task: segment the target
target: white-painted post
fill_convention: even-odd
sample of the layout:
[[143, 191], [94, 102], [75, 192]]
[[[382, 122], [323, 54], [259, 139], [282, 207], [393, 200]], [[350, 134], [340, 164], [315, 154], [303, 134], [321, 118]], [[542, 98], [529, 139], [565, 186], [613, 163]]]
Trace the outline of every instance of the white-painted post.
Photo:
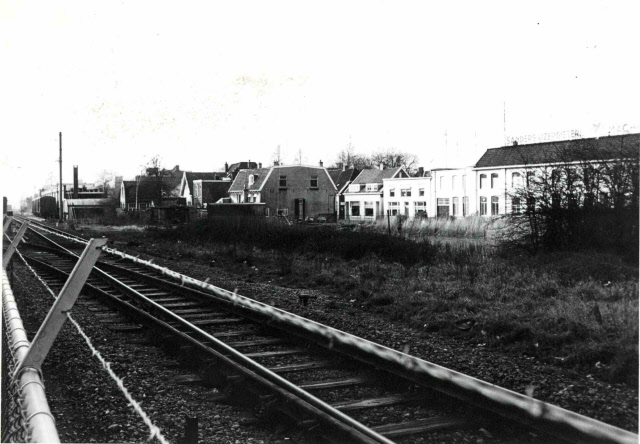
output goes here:
[[7, 267], [15, 250], [17, 246], [21, 240], [28, 226], [28, 222], [23, 222], [20, 228], [14, 238], [11, 242], [9, 246], [3, 255], [3, 260], [2, 264], [3, 268]]
[[16, 377], [24, 368], [32, 368], [39, 369], [47, 355], [66, 319], [66, 315], [72, 308], [94, 265], [101, 253], [103, 247], [107, 242], [106, 238], [91, 239], [85, 249], [44, 321], [33, 340], [25, 357], [18, 365], [15, 372]]

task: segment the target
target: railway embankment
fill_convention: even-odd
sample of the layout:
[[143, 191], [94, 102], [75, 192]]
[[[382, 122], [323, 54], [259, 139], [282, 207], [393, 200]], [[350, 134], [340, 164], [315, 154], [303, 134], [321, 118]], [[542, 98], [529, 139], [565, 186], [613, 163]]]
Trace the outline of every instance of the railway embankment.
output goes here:
[[[541, 256], [506, 256], [478, 248], [471, 252], [444, 246], [435, 251], [439, 258], [409, 267], [369, 254], [347, 260], [324, 252], [266, 250], [237, 240], [232, 242], [200, 242], [163, 232], [109, 233], [117, 249], [149, 259], [183, 273], [240, 293], [396, 349], [405, 350], [418, 357], [629, 430], [637, 430], [637, 267], [611, 255], [587, 253], [563, 253]], [[300, 295], [316, 296], [308, 306], [300, 304]]]

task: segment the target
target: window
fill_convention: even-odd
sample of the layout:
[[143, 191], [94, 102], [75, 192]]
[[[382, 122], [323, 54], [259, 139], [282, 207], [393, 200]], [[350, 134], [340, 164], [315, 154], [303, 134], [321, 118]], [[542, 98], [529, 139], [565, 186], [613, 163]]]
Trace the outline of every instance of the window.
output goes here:
[[491, 188], [493, 188], [497, 187], [498, 183], [498, 174], [496, 173], [492, 173], [491, 176]]
[[526, 182], [527, 180], [526, 186], [529, 187], [534, 185], [535, 181], [535, 172], [531, 171], [530, 171], [526, 173]]
[[373, 217], [374, 215], [373, 202], [364, 202], [365, 210], [365, 211], [364, 215], [367, 217]]
[[390, 202], [389, 205], [389, 211], [391, 215], [397, 215], [398, 213], [398, 209], [399, 203], [397, 202]]
[[404, 197], [410, 197], [411, 195], [411, 189], [401, 189], [401, 196]]
[[288, 215], [288, 208], [283, 208], [285, 209], [277, 209], [277, 215], [280, 216], [284, 216]]
[[422, 201], [420, 202], [415, 202], [414, 206], [414, 210], [415, 214], [424, 213], [426, 213], [426, 202]]
[[443, 188], [444, 182], [444, 178], [442, 175], [440, 178], [439, 185], [439, 189], [442, 190]]
[[467, 197], [463, 197], [463, 207], [462, 209], [463, 213], [463, 217], [465, 217], [469, 215], [469, 198]]
[[249, 175], [248, 180], [248, 185], [250, 186], [254, 184], [254, 175]]
[[440, 218], [448, 218], [450, 215], [450, 209], [449, 205], [450, 203], [450, 199], [448, 198], [438, 198], [437, 201], [437, 217]]
[[487, 198], [485, 197], [480, 197], [480, 215], [483, 216], [487, 215]]
[[378, 184], [367, 184], [366, 187], [366, 191], [377, 191], [378, 189]]
[[285, 175], [280, 175], [279, 178], [279, 187], [282, 188], [286, 188], [287, 186], [287, 176]]
[[522, 177], [520, 173], [516, 172], [515, 172], [513, 173], [512, 174], [512, 187], [514, 188], [518, 188], [522, 186]]
[[459, 199], [458, 197], [454, 197], [453, 200], [452, 216], [456, 216], [458, 215], [459, 207]]
[[[457, 186], [457, 177], [458, 176], [454, 175], [452, 177], [452, 190], [455, 190]], [[454, 214], [455, 216], [455, 213]]]
[[312, 176], [311, 175], [310, 182], [310, 188], [318, 188], [318, 176], [316, 175]]
[[424, 196], [424, 188], [420, 188], [419, 191], [419, 196]]
[[499, 197], [497, 196], [492, 196], [491, 199], [491, 215], [498, 215], [499, 213]]
[[528, 197], [527, 200], [527, 212], [530, 213], [534, 213], [535, 211], [536, 202], [535, 197]]
[[512, 214], [520, 214], [521, 212], [521, 200], [519, 197], [515, 197], [513, 198], [512, 199]]
[[466, 189], [466, 175], [462, 175], [462, 185], [463, 193]]
[[389, 195], [390, 197], [394, 197], [395, 195], [395, 189], [390, 189], [389, 191]]
[[351, 207], [351, 215], [354, 216], [360, 216], [360, 203], [358, 202], [352, 202]]
[[487, 177], [486, 174], [481, 174], [480, 177], [480, 184], [479, 188], [482, 189], [486, 187], [486, 181]]

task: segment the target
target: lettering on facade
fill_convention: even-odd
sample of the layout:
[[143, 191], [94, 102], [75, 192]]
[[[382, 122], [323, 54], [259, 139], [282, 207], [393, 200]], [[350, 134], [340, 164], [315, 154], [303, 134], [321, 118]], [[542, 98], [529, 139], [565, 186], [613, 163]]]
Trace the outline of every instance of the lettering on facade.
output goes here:
[[569, 140], [583, 138], [579, 130], [566, 130], [564, 131], [552, 132], [519, 136], [513, 137], [507, 137], [505, 145], [510, 145], [516, 142], [520, 144], [537, 143], [558, 140]]

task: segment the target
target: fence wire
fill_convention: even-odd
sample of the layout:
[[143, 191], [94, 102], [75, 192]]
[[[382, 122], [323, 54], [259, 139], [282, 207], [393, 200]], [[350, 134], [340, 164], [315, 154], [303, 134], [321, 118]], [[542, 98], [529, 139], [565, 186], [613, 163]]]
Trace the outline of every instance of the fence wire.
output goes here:
[[18, 381], [14, 380], [13, 376], [17, 363], [13, 354], [14, 348], [9, 335], [6, 319], [7, 314], [3, 309], [2, 324], [2, 389], [2, 413], [1, 424], [2, 434], [1, 438], [3, 443], [10, 442], [21, 443], [28, 442], [28, 428], [23, 414], [22, 401]]

